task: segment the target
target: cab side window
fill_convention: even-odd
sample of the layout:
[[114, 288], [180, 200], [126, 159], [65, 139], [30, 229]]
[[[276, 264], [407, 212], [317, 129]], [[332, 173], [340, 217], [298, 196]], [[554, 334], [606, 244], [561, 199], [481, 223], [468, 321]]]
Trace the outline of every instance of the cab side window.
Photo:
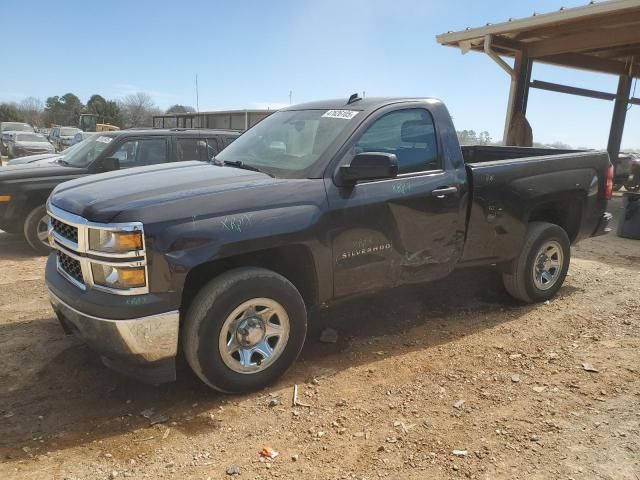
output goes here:
[[110, 156], [115, 157], [119, 159], [121, 168], [125, 168], [150, 165], [168, 162], [167, 147], [167, 142], [165, 138], [148, 138], [146, 139], [133, 139], [127, 140], [118, 147]]
[[218, 138], [210, 137], [206, 139], [207, 145], [207, 151], [206, 160], [209, 161], [220, 152], [219, 142]]
[[201, 146], [199, 145], [202, 140], [197, 138], [176, 138], [176, 161], [201, 160]]
[[176, 138], [176, 161], [198, 160], [203, 161], [210, 161], [218, 152], [217, 144], [215, 138]]
[[355, 145], [355, 153], [370, 152], [379, 152], [395, 154], [398, 160], [399, 174], [435, 170], [440, 168], [438, 157], [436, 138], [433, 120], [429, 112], [423, 109], [417, 108], [396, 111], [385, 114], [371, 125], [362, 135]]

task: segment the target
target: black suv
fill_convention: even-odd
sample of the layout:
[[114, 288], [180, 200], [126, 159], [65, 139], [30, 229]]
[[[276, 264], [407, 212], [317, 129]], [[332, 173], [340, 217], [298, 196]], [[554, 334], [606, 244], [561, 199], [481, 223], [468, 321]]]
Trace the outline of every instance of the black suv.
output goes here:
[[49, 250], [47, 237], [48, 221], [45, 204], [50, 193], [58, 184], [84, 176], [115, 170], [189, 160], [208, 161], [239, 136], [241, 132], [229, 130], [188, 129], [135, 129], [98, 134], [88, 139], [70, 153], [45, 164], [32, 164], [9, 166], [0, 170], [0, 229], [10, 233], [23, 233], [26, 240], [33, 249], [40, 254], [47, 254]]

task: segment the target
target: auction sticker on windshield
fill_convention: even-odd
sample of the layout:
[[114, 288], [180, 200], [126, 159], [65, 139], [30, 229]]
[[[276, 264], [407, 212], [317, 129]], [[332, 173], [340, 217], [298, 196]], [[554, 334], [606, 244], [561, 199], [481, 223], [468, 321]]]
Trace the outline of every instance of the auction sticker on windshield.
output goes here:
[[338, 118], [345, 119], [349, 120], [355, 117], [358, 113], [358, 111], [344, 110], [329, 110], [323, 114], [322, 117], [329, 118]]
[[113, 139], [113, 138], [105, 136], [101, 136], [96, 139], [97, 142], [105, 143], [106, 144], [110, 143]]

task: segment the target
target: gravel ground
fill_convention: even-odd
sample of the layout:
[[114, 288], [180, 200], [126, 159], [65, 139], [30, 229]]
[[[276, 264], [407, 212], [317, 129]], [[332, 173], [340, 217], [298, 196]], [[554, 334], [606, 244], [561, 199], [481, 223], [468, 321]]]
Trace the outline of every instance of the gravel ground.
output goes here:
[[[65, 338], [48, 305], [42, 278], [44, 259], [34, 257], [18, 238], [0, 233], [0, 479], [73, 479], [146, 478], [207, 479], [238, 478], [375, 479], [477, 478], [482, 479], [640, 479], [640, 242], [609, 236], [584, 241], [574, 248], [570, 273], [559, 295], [548, 304], [522, 306], [505, 295], [498, 273], [491, 269], [465, 270], [434, 284], [413, 286], [349, 302], [311, 315], [311, 331], [300, 361], [274, 386], [256, 394], [227, 397], [207, 390], [182, 365], [177, 383], [154, 387], [135, 382], [103, 367], [91, 352], [73, 339]], [[336, 344], [319, 343], [320, 333], [327, 327], [337, 330]], [[306, 406], [292, 407], [293, 384], [298, 385], [298, 400]], [[280, 453], [270, 460], [259, 454], [266, 446]], [[619, 198], [610, 207], [619, 215]]]

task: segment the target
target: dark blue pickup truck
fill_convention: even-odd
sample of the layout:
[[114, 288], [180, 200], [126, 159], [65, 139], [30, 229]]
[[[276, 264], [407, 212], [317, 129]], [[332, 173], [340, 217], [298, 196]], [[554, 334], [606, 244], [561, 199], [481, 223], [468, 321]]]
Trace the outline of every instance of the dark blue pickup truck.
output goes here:
[[608, 231], [607, 201], [611, 194], [613, 173], [607, 153], [502, 147], [460, 147], [450, 115], [440, 100], [417, 98], [352, 98], [293, 106], [276, 112], [239, 137], [211, 163], [185, 162], [112, 172], [67, 182], [57, 187], [48, 200], [49, 240], [53, 250], [46, 267], [46, 281], [54, 308], [65, 330], [85, 339], [111, 367], [154, 382], [175, 379], [175, 359], [180, 346], [193, 370], [208, 385], [225, 393], [259, 389], [275, 380], [295, 361], [305, 341], [308, 308], [402, 284], [437, 280], [460, 266], [495, 265], [502, 271], [507, 292], [525, 303], [551, 299], [562, 285], [569, 266], [571, 244]]

